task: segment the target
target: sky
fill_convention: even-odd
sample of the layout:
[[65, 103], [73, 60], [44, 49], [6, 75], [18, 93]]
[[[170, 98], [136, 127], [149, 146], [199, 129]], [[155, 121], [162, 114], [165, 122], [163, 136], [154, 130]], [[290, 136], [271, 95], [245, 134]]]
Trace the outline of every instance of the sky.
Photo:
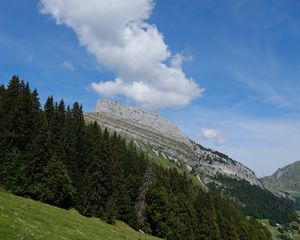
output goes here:
[[42, 102], [52, 94], [56, 100], [64, 99], [68, 105], [78, 100], [83, 106], [85, 111], [94, 111], [96, 102], [100, 98], [114, 99], [122, 103], [157, 113], [178, 125], [188, 136], [204, 146], [221, 151], [254, 170], [258, 177], [269, 175], [279, 168], [300, 159], [300, 1], [296, 0], [145, 0], [28, 0], [24, 1], [10, 0], [1, 0], [0, 9], [0, 83], [7, 84], [13, 75], [19, 75], [21, 79], [29, 82], [32, 88], [37, 88]]

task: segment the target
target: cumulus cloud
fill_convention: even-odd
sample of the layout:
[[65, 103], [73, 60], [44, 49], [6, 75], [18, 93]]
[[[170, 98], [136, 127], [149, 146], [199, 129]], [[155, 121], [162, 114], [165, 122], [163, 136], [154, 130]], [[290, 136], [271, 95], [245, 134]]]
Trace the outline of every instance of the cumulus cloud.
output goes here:
[[121, 95], [134, 101], [143, 107], [149, 109], [160, 109], [168, 107], [179, 107], [187, 105], [195, 98], [201, 95], [203, 90], [195, 83], [193, 79], [187, 78], [182, 68], [182, 62], [184, 59], [182, 54], [172, 54], [164, 40], [162, 33], [160, 33], [155, 25], [147, 23], [154, 6], [154, 0], [91, 0], [87, 2], [83, 0], [40, 0], [42, 13], [49, 14], [54, 18], [57, 24], [63, 24], [73, 29], [77, 35], [81, 44], [90, 52], [95, 55], [100, 64], [110, 70], [115, 71], [117, 78], [113, 80], [104, 80], [92, 83], [91, 87], [102, 96], [107, 96], [109, 97]]
[[203, 139], [207, 140], [211, 140], [217, 145], [224, 145], [226, 142], [222, 133], [214, 129], [210, 128], [202, 128], [200, 131], [200, 135]]

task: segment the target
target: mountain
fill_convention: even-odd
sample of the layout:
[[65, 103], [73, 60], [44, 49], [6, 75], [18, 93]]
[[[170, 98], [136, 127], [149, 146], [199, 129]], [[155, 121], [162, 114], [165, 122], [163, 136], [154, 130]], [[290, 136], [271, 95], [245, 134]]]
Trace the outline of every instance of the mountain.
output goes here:
[[261, 179], [264, 185], [271, 191], [281, 195], [284, 195], [288, 197], [291, 197], [300, 201], [300, 161], [298, 161], [293, 163], [282, 168], [280, 168], [273, 174], [271, 176], [265, 177]]
[[185, 169], [196, 176], [206, 184], [217, 181], [216, 176], [220, 175], [239, 180], [245, 180], [252, 185], [263, 187], [261, 183], [255, 175], [253, 171], [242, 164], [232, 159], [224, 154], [204, 147], [190, 139], [174, 124], [169, 121], [164, 119], [160, 116], [117, 103], [118, 102], [107, 100], [101, 100], [97, 102], [96, 112], [90, 113], [84, 113], [86, 121], [95, 121], [102, 126], [117, 132], [127, 138], [131, 139], [139, 146], [150, 153], [155, 154]]
[[[242, 240], [246, 238], [250, 240], [270, 240], [271, 236], [266, 228], [253, 218], [247, 218], [236, 205], [232, 198], [223, 197], [221, 193], [210, 191], [204, 191], [189, 173], [171, 164], [167, 168], [158, 162], [159, 157], [154, 158], [120, 135], [100, 126], [96, 121], [92, 123], [85, 121], [81, 104], [76, 102], [71, 106], [66, 106], [62, 100], [56, 103], [52, 97], [48, 97], [44, 106], [40, 105], [37, 90], [32, 91], [29, 86], [15, 75], [6, 87], [0, 84], [0, 188], [11, 193], [66, 209], [74, 209], [84, 216], [99, 218], [112, 225], [119, 219], [134, 229], [165, 239], [220, 239]], [[21, 216], [24, 212], [30, 214], [32, 207], [25, 207], [23, 212], [17, 215], [12, 209], [20, 208], [15, 206], [11, 207], [3, 204], [0, 196], [1, 216], [5, 217], [4, 230], [0, 230], [2, 239], [3, 231], [12, 229], [8, 227], [9, 217], [20, 222], [20, 224], [13, 224], [15, 232], [24, 232], [23, 236], [27, 239], [36, 237], [26, 235], [36, 230], [35, 224], [28, 220], [30, 227], [29, 231], [23, 229], [23, 222]], [[59, 227], [70, 226], [71, 222], [63, 222], [68, 217], [65, 211], [64, 217], [59, 216], [49, 223], [49, 228], [42, 234], [54, 233]], [[42, 224], [51, 218], [50, 209], [47, 215], [43, 212], [34, 214], [34, 219]], [[72, 229], [76, 232], [79, 238], [83, 240], [82, 231], [75, 225], [71, 225]], [[288, 217], [289, 210], [283, 207], [280, 214]], [[271, 209], [276, 214], [277, 206]], [[275, 216], [273, 221], [277, 221], [279, 216]], [[163, 129], [168, 130], [167, 122]], [[110, 238], [100, 235], [105, 239]], [[168, 162], [162, 159], [161, 162]]]
[[[134, 229], [165, 239], [193, 239], [270, 240], [271, 236], [265, 227], [254, 219], [270, 219], [278, 223], [287, 223], [297, 219], [293, 208], [267, 190], [261, 185], [250, 182], [255, 176], [251, 178], [242, 170], [252, 172], [223, 154], [205, 148], [191, 141], [173, 124], [157, 116], [109, 102], [99, 103], [96, 113], [84, 116], [82, 107], [77, 101], [71, 106], [66, 106], [62, 100], [56, 103], [52, 97], [48, 97], [44, 106], [40, 105], [37, 90], [32, 91], [28, 85], [14, 76], [7, 86], [0, 85], [0, 188], [20, 196], [36, 200], [66, 209], [75, 209], [84, 216], [99, 218], [108, 223], [113, 224], [119, 219]], [[194, 176], [207, 181], [208, 191], [204, 190]], [[106, 120], [111, 129], [101, 127], [99, 117]], [[240, 175], [237, 171], [238, 167], [242, 168]], [[131, 142], [123, 136], [131, 137]], [[19, 226], [15, 231], [22, 231]], [[6, 211], [9, 207], [0, 209]], [[110, 130], [121, 129], [117, 132]]]
[[149, 155], [159, 159], [161, 164], [169, 164], [185, 171], [194, 176], [210, 190], [234, 200], [237, 205], [246, 216], [252, 216], [256, 218], [265, 218], [272, 219], [277, 222], [284, 223], [296, 218], [295, 213], [290, 203], [279, 195], [271, 192], [263, 186], [260, 180], [256, 177], [254, 172], [239, 162], [232, 159], [223, 153], [206, 148], [187, 137], [176, 125], [158, 115], [153, 114], [109, 100], [98, 100], [95, 112], [84, 113], [86, 122], [97, 122], [101, 127], [109, 129], [112, 132], [116, 132], [125, 138], [131, 140], [141, 149]]

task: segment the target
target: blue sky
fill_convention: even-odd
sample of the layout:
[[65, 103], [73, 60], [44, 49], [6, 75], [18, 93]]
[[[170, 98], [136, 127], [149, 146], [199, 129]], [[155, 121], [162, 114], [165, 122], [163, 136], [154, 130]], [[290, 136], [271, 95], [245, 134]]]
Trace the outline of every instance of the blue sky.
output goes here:
[[[114, 0], [109, 2], [113, 5], [111, 14], [105, 14], [112, 9], [104, 9], [107, 0], [89, 1], [94, 5], [91, 11], [83, 0], [66, 1], [61, 5], [57, 5], [57, 0], [28, 1], [2, 0], [0, 8], [0, 83], [7, 83], [12, 75], [16, 74], [39, 90], [41, 101], [51, 94], [57, 99], [63, 98], [68, 104], [77, 101], [83, 104], [85, 111], [93, 111], [99, 97], [114, 98], [124, 103], [155, 111], [177, 124], [185, 133], [205, 146], [220, 150], [255, 170], [258, 176], [269, 174], [278, 168], [300, 159], [300, 30], [300, 2], [296, 0], [187, 0], [170, 1], [130, 0], [126, 6], [118, 6], [122, 1]], [[120, 38], [118, 34], [128, 33], [126, 40]], [[129, 48], [136, 42], [137, 47]], [[130, 20], [124, 23], [125, 18]], [[90, 31], [83, 34], [86, 29]]]

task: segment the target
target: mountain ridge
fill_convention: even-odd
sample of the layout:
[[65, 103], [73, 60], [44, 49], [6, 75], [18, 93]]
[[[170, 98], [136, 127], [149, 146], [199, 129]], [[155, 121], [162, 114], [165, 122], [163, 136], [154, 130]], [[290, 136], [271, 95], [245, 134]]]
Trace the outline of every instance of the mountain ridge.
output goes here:
[[149, 113], [135, 108], [120, 104], [115, 101], [107, 100], [101, 100], [97, 102], [96, 112], [92, 113], [83, 113], [87, 121], [96, 121], [101, 125], [119, 133], [124, 136], [133, 140], [138, 146], [164, 158], [186, 169], [194, 174], [206, 184], [210, 183], [219, 174], [242, 180], [246, 180], [251, 184], [256, 185], [263, 188], [263, 186], [252, 170], [239, 162], [234, 160], [222, 153], [204, 147], [189, 138], [174, 124], [158, 115]]
[[300, 200], [300, 160], [295, 162], [287, 165], [281, 168], [280, 168], [276, 171], [270, 176], [265, 177], [261, 179], [264, 185], [271, 191], [278, 194], [286, 197]]

